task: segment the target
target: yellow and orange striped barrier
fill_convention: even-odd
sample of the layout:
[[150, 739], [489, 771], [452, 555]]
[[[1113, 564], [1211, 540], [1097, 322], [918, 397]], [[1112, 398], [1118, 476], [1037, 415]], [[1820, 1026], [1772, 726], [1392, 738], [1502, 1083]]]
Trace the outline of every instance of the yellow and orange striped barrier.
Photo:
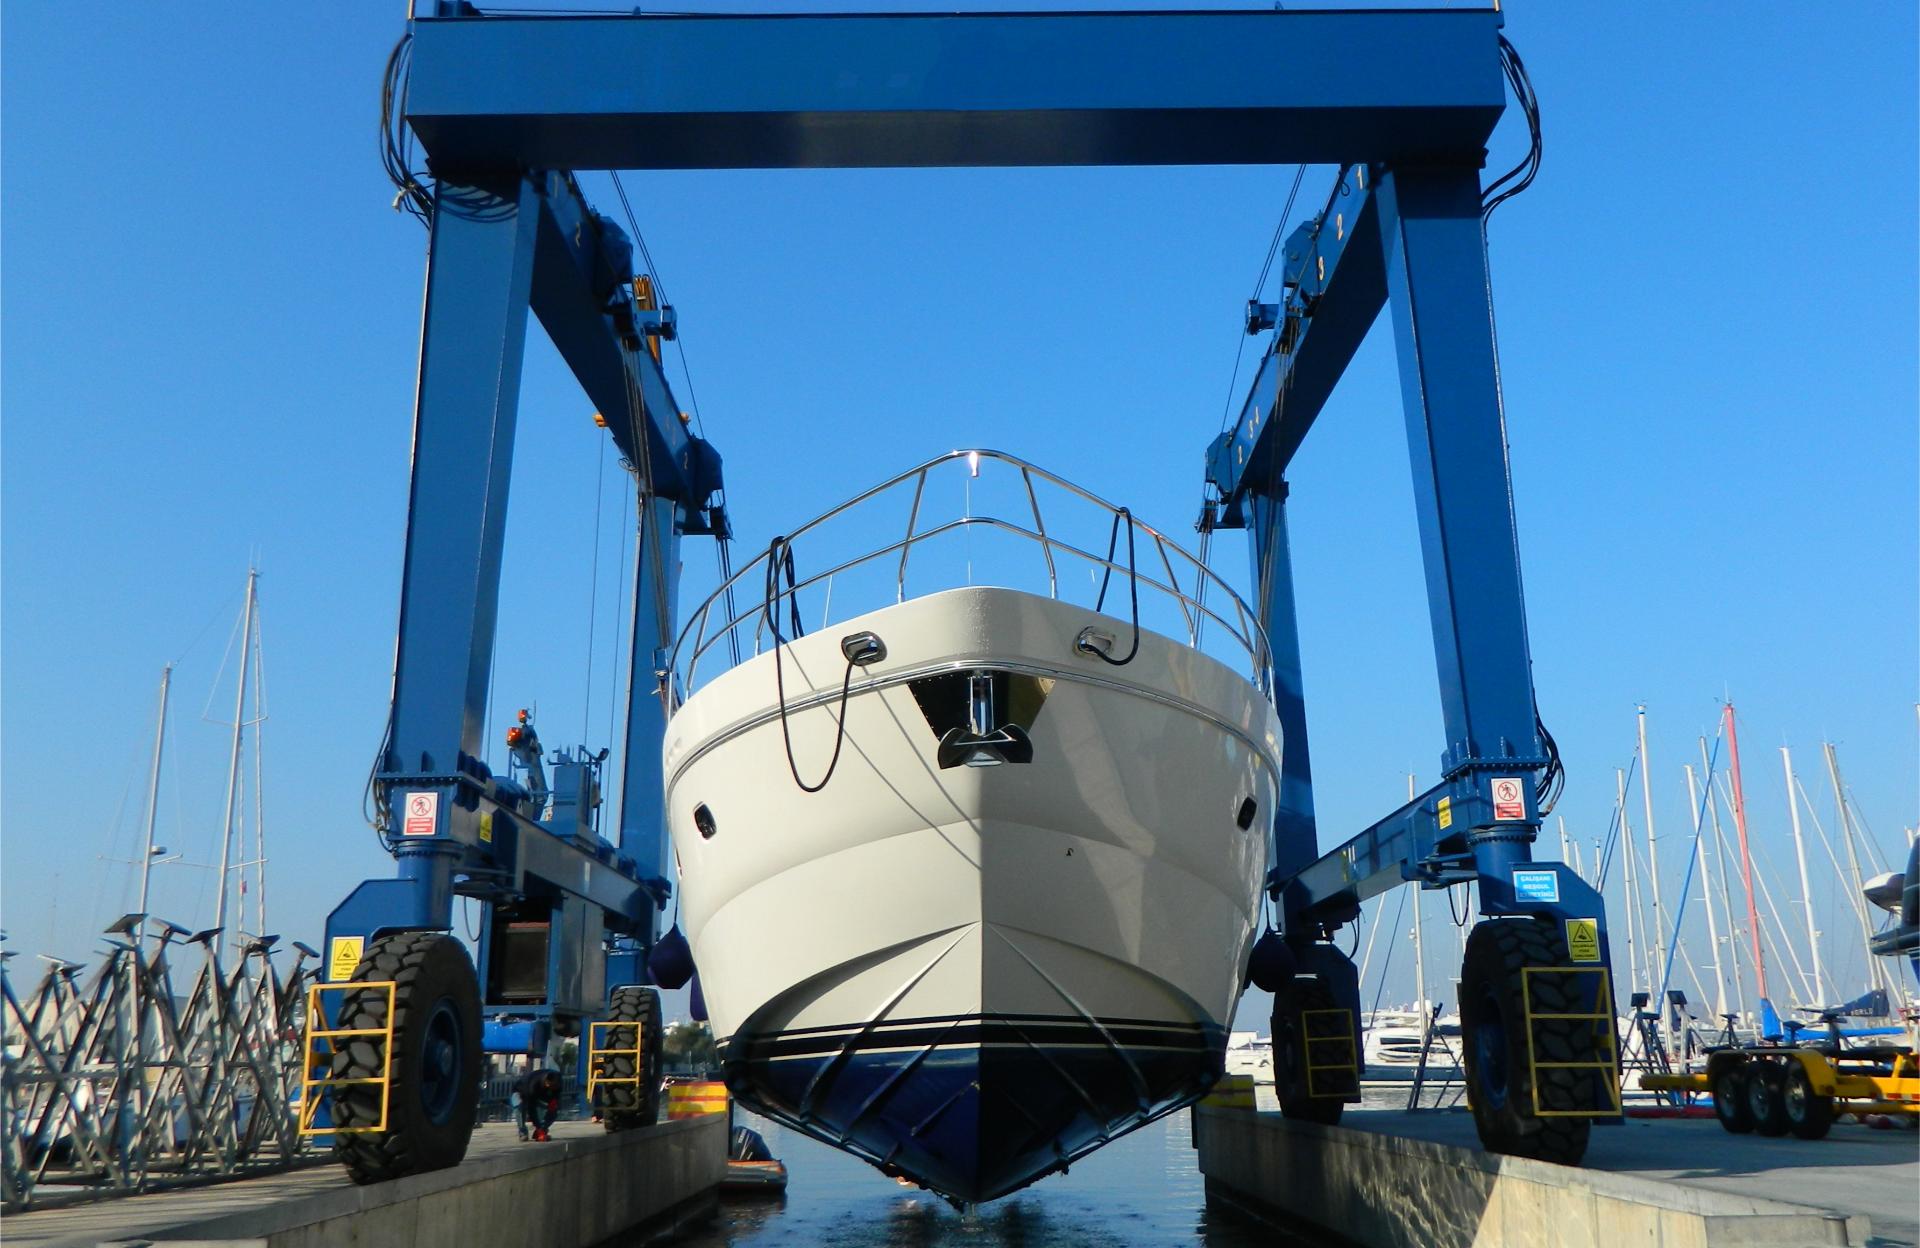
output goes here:
[[1253, 1076], [1241, 1074], [1227, 1074], [1222, 1077], [1202, 1100], [1203, 1105], [1218, 1108], [1252, 1110], [1256, 1108], [1255, 1095], [1255, 1081]]
[[674, 1084], [668, 1087], [667, 1116], [669, 1121], [695, 1117], [708, 1114], [724, 1114], [729, 1112], [729, 1098], [725, 1083], [716, 1081], [696, 1081]]

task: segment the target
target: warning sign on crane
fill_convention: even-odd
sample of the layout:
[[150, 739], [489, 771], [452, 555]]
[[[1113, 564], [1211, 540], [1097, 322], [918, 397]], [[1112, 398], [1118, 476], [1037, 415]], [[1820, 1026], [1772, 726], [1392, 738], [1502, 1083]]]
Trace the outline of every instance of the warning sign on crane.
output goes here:
[[1578, 963], [1595, 963], [1601, 961], [1598, 920], [1594, 918], [1574, 918], [1565, 920], [1570, 961]]
[[1525, 819], [1525, 808], [1523, 782], [1519, 777], [1496, 777], [1491, 781], [1494, 810], [1494, 820], [1499, 821], [1517, 821]]
[[438, 792], [409, 792], [404, 797], [404, 818], [402, 834], [408, 837], [429, 837], [435, 835], [437, 828], [437, 812], [439, 796]]
[[363, 954], [365, 938], [357, 936], [334, 938], [330, 945], [328, 979], [332, 982], [344, 982], [351, 979]]

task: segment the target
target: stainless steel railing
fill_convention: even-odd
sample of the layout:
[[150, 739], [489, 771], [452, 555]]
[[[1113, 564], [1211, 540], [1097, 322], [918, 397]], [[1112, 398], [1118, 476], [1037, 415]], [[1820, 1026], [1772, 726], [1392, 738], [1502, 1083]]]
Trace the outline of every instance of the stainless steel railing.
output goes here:
[[[1257, 617], [1232, 587], [1192, 554], [1122, 508], [1027, 461], [999, 451], [953, 450], [879, 484], [800, 525], [785, 537], [787, 549], [832, 520], [912, 484], [905, 534], [778, 588], [776, 596], [782, 599], [822, 584], [830, 597], [834, 580], [858, 567], [893, 560], [894, 602], [906, 601], [910, 562], [915, 551], [947, 535], [978, 528], [1028, 540], [1039, 547], [1050, 597], [1060, 599], [1060, 561], [1079, 560], [1125, 595], [1129, 578], [1140, 591], [1150, 591], [1177, 606], [1189, 646], [1200, 648], [1209, 622], [1220, 627], [1231, 647], [1244, 655], [1257, 687], [1271, 696], [1270, 651]], [[758, 654], [766, 637], [767, 593], [738, 594], [756, 573], [765, 581], [770, 550], [762, 550], [690, 610], [667, 663], [673, 675], [675, 705], [697, 686], [701, 663], [716, 646], [750, 628], [753, 654]], [[924, 528], [920, 527], [929, 478], [947, 468], [978, 478], [983, 465], [1017, 473], [1031, 522], [970, 513]], [[1049, 531], [1036, 482], [1057, 489], [1107, 516], [1111, 553], [1103, 555]], [[1156, 558], [1158, 570], [1136, 557], [1131, 566], [1115, 556], [1128, 547], [1123, 520]]]

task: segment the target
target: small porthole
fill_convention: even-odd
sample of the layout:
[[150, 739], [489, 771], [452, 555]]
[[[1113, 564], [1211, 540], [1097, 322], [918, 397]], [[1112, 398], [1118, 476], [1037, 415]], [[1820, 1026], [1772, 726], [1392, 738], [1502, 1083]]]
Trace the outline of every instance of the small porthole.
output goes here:
[[693, 814], [695, 825], [703, 839], [712, 839], [717, 831], [717, 824], [713, 815], [709, 808], [704, 803], [696, 805]]
[[1242, 830], [1246, 830], [1251, 827], [1257, 812], [1257, 802], [1251, 797], [1247, 797], [1241, 802], [1235, 817], [1237, 826]]

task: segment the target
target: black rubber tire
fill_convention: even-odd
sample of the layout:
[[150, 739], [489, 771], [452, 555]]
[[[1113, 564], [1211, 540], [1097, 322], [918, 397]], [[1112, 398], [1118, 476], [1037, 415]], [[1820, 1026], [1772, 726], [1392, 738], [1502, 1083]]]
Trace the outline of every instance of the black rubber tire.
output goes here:
[[1804, 1066], [1796, 1061], [1788, 1071], [1784, 1088], [1784, 1106], [1791, 1133], [1800, 1139], [1815, 1140], [1823, 1138], [1829, 1134], [1835, 1117], [1833, 1097], [1816, 1094]]
[[[1485, 919], [1469, 933], [1460, 989], [1465, 1071], [1477, 1133], [1487, 1151], [1570, 1165], [1578, 1165], [1587, 1148], [1592, 1123], [1589, 1117], [1542, 1116], [1535, 1112], [1534, 1083], [1524, 1001], [1525, 967], [1572, 967], [1560, 923], [1526, 918]], [[1583, 1020], [1533, 1020], [1533, 1040], [1543, 1061], [1595, 1061], [1593, 1024]], [[1593, 1072], [1549, 1067], [1538, 1076], [1540, 1106], [1549, 1110], [1579, 1109], [1588, 1098], [1581, 1095]], [[1546, 976], [1536, 985], [1535, 1002], [1540, 1014], [1589, 1012], [1592, 1003], [1581, 1001], [1572, 986]], [[1483, 1061], [1481, 1036], [1490, 1048]]]
[[1346, 1102], [1342, 1098], [1309, 1095], [1304, 1064], [1304, 1012], [1340, 1008], [1330, 989], [1318, 979], [1294, 979], [1288, 987], [1275, 995], [1271, 1031], [1276, 1091], [1282, 1115], [1292, 1120], [1334, 1125], [1340, 1121]]
[[1716, 1067], [1711, 1079], [1711, 1091], [1716, 1117], [1726, 1131], [1733, 1134], [1748, 1134], [1754, 1130], [1754, 1121], [1747, 1101], [1746, 1062], [1730, 1061]]
[[1786, 1135], [1791, 1127], [1785, 1101], [1787, 1073], [1783, 1065], [1775, 1061], [1754, 1062], [1747, 1081], [1747, 1100], [1756, 1132], [1762, 1136], [1778, 1137]]
[[[476, 973], [462, 943], [439, 932], [406, 932], [370, 941], [352, 977], [353, 981], [395, 981], [393, 1053], [386, 1130], [336, 1132], [333, 1151], [356, 1183], [367, 1184], [454, 1166], [464, 1158], [476, 1118], [482, 1078], [480, 1005]], [[379, 1123], [380, 1090], [376, 1084], [335, 1088], [331, 1117], [336, 1128]], [[331, 1075], [335, 1078], [365, 1078], [380, 1074], [381, 1044], [377, 1038], [355, 1038], [332, 1056]], [[386, 992], [370, 989], [345, 993], [335, 1025], [343, 1029], [385, 1026]]]
[[[600, 1084], [600, 1111], [606, 1131], [614, 1132], [654, 1125], [658, 1117], [662, 1027], [662, 1012], [658, 989], [642, 986], [619, 986], [610, 992], [606, 1022], [637, 1024], [641, 1066], [639, 1087], [632, 1084]], [[605, 1075], [615, 1078], [630, 1078], [635, 1074], [633, 1058], [621, 1056], [606, 1059]], [[609, 1047], [632, 1048], [625, 1029], [601, 1029]]]

